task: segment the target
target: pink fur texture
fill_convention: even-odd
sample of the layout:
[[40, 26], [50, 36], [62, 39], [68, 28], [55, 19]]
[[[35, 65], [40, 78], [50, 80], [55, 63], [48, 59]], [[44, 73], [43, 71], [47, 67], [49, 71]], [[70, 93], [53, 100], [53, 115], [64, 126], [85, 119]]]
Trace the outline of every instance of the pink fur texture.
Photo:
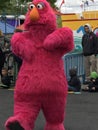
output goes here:
[[74, 48], [73, 39], [73, 34], [72, 32], [68, 27], [57, 29], [56, 22], [56, 17], [48, 2], [45, 0], [33, 0], [34, 1], [32, 3], [36, 6], [40, 3], [40, 4], [44, 5], [44, 9], [39, 9], [36, 7], [37, 9], [40, 17], [39, 20], [35, 21], [31, 20], [29, 16], [31, 10], [28, 10], [25, 21], [24, 25], [27, 30], [27, 32], [17, 33], [14, 34], [11, 41], [12, 47], [13, 52], [18, 56], [22, 58], [23, 62], [19, 73], [18, 76], [15, 88], [14, 99], [14, 115], [7, 120], [5, 124], [7, 130], [10, 130], [8, 125], [10, 125], [17, 121], [24, 129], [25, 130], [33, 130], [34, 126], [34, 123], [37, 117], [40, 110], [42, 109], [44, 115], [46, 120], [45, 130], [65, 130], [63, 125], [65, 109], [66, 105], [67, 89], [67, 82], [64, 73], [62, 57], [64, 54], [70, 51]]

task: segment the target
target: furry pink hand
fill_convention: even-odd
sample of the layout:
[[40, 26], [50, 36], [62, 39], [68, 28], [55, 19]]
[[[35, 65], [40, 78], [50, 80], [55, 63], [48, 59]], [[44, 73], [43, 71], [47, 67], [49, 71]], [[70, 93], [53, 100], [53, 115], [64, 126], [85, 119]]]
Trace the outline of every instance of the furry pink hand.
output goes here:
[[32, 47], [34, 47], [30, 44], [29, 43], [27, 39], [26, 39], [23, 33], [15, 33], [12, 37], [11, 41], [12, 49], [12, 50], [15, 54], [23, 59], [24, 58], [26, 60], [31, 60], [32, 59], [33, 51]]
[[51, 34], [47, 36], [47, 37], [44, 42], [44, 47], [48, 50], [53, 50], [58, 48], [62, 48], [66, 50], [66, 52], [67, 52], [71, 51], [74, 47], [73, 40], [73, 34], [72, 30], [66, 27], [64, 28], [62, 28], [58, 29]]

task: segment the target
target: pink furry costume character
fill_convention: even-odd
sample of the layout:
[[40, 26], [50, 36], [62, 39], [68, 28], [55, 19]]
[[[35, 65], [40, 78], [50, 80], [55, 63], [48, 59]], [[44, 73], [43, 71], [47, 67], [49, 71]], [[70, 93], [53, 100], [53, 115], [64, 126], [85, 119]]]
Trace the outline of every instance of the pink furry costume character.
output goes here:
[[62, 57], [64, 54], [70, 51], [74, 48], [72, 31], [68, 28], [67, 27], [63, 28], [57, 29], [56, 24], [56, 17], [52, 9], [49, 4], [46, 0], [33, 0], [31, 4], [29, 5], [29, 9], [26, 16], [25, 23], [24, 22], [25, 27], [28, 31], [27, 32], [17, 33], [14, 34], [11, 41], [13, 52], [18, 56], [22, 58], [23, 62], [19, 72], [18, 77], [16, 84], [14, 96], [14, 115], [8, 119], [5, 125], [7, 130], [33, 130], [34, 126], [34, 123], [39, 112], [42, 109], [44, 115], [47, 123], [46, 122], [45, 130], [65, 130], [64, 127], [63, 123], [64, 119], [64, 113], [66, 104], [67, 88], [67, 84], [64, 73]]

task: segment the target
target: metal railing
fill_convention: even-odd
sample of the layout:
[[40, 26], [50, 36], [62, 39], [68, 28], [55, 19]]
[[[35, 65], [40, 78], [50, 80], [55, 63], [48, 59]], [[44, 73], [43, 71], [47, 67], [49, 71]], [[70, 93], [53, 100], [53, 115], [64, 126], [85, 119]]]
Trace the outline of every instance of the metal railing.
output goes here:
[[[64, 68], [67, 79], [68, 81], [70, 77], [69, 74], [69, 70], [73, 68], [76, 68], [77, 70], [77, 75], [81, 78], [83, 83], [84, 83], [85, 79], [84, 63], [84, 62], [82, 53], [69, 53], [71, 54], [67, 54], [63, 56], [64, 64]], [[9, 67], [9, 65], [12, 58], [13, 60], [13, 79], [14, 83], [15, 83], [17, 76], [18, 71], [17, 67], [17, 63], [15, 61], [13, 57], [13, 56], [12, 52], [8, 57], [7, 63]]]
[[84, 66], [84, 62], [82, 53], [73, 53], [65, 55], [64, 56], [63, 58], [64, 62], [64, 68], [66, 75], [66, 76], [69, 81], [70, 76], [69, 75], [69, 70], [73, 68], [76, 68], [77, 70], [77, 75], [80, 77], [82, 77], [82, 82], [86, 81], [85, 80], [85, 75]]

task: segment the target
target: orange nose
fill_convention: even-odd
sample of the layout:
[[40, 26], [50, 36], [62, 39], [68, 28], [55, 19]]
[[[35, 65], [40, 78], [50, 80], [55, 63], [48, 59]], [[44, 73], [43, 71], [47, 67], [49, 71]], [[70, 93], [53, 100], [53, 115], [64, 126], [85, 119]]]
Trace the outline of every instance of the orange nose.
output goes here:
[[30, 19], [34, 21], [37, 21], [39, 18], [39, 13], [36, 7], [35, 7], [31, 10], [30, 15]]

